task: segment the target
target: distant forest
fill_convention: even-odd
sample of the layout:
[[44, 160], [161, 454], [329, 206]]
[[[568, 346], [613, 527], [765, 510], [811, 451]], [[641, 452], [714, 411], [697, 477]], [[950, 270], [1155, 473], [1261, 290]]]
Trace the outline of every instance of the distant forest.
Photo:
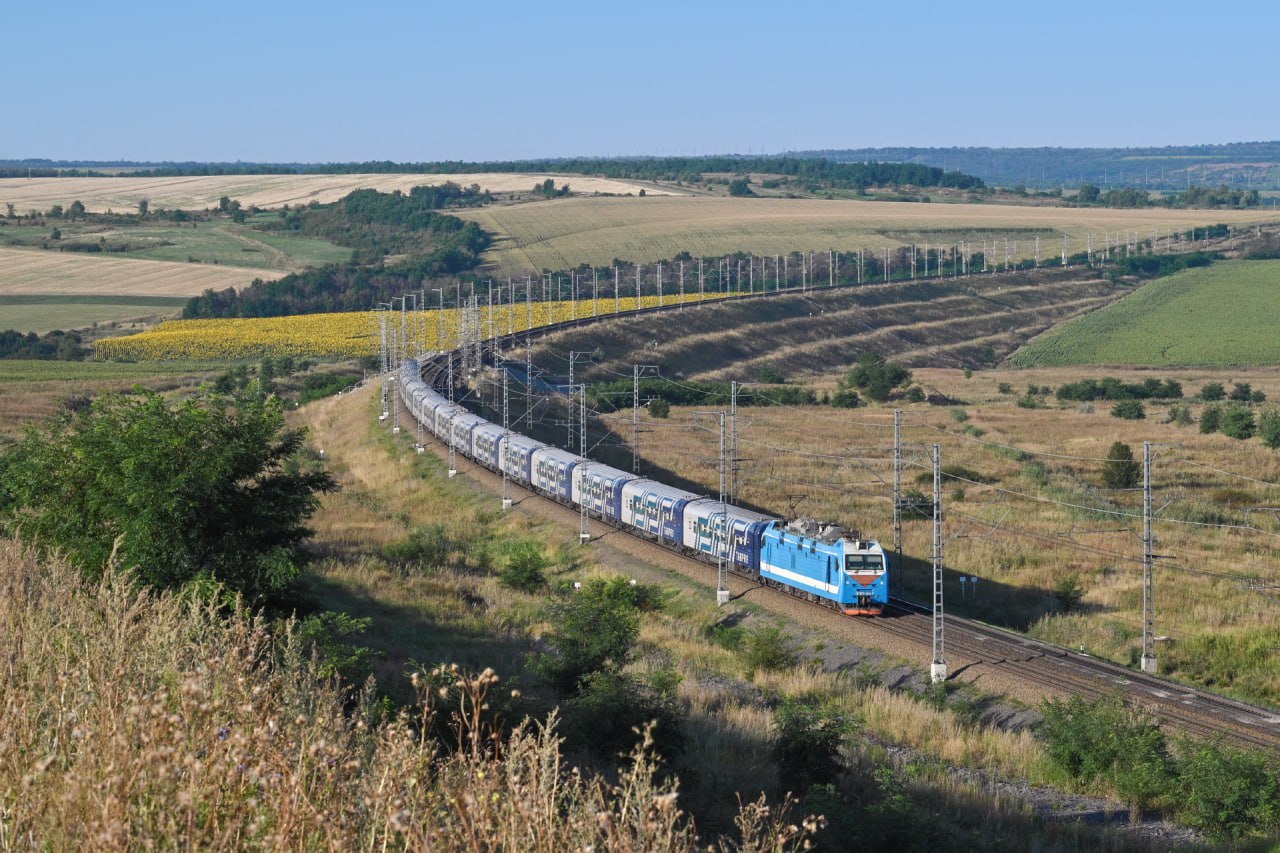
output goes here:
[[1280, 189], [1280, 141], [1138, 148], [993, 148], [981, 147], [925, 148], [912, 147], [890, 148], [832, 149], [796, 152], [792, 155], [847, 163], [869, 161], [913, 163], [972, 174], [995, 186], [1047, 189], [1091, 184], [1105, 189], [1124, 188], [1175, 191], [1197, 186], [1227, 187], [1266, 190]]
[[388, 161], [318, 164], [177, 163], [151, 164], [97, 162], [0, 161], [0, 177], [102, 176], [107, 168], [119, 177], [154, 177], [258, 174], [312, 174], [405, 173], [440, 174], [476, 172], [550, 172], [599, 176], [620, 179], [680, 181], [697, 180], [707, 173], [769, 173], [798, 178], [829, 188], [861, 189], [903, 185], [973, 189], [981, 188], [984, 181], [973, 176], [917, 163], [838, 162], [810, 157], [722, 157], [604, 158], [546, 159], [499, 162], [446, 161], [425, 163], [399, 163]]
[[1280, 190], [1280, 141], [1138, 148], [1085, 148], [897, 147], [807, 150], [776, 156], [647, 157], [542, 159], [504, 162], [445, 161], [422, 163], [369, 162], [355, 163], [245, 163], [93, 161], [0, 160], [0, 177], [95, 176], [110, 174], [133, 176], [181, 176], [185, 175], [351, 173], [552, 172], [647, 180], [696, 180], [706, 173], [773, 173], [808, 179], [832, 188], [864, 188], [904, 184], [972, 189], [987, 185], [1040, 189], [1073, 188], [1086, 183], [1106, 189], [1128, 188], [1173, 191], [1201, 186]]

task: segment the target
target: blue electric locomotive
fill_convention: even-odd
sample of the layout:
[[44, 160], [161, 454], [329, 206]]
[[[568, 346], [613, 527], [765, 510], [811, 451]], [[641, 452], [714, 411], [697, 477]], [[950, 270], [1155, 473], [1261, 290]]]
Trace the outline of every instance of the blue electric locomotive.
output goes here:
[[784, 523], [776, 520], [765, 530], [761, 539], [759, 575], [769, 581], [829, 602], [847, 615], [879, 615], [888, 601], [887, 562], [883, 548], [875, 541], [862, 540], [859, 536], [847, 537], [843, 529], [833, 525], [823, 527], [813, 520], [805, 519]]

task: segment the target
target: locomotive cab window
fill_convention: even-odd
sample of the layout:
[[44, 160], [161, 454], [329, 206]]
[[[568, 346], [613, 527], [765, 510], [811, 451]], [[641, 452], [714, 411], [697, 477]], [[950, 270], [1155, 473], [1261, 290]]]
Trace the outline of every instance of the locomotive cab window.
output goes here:
[[846, 572], [879, 572], [884, 570], [883, 560], [881, 556], [874, 554], [855, 554], [846, 556]]

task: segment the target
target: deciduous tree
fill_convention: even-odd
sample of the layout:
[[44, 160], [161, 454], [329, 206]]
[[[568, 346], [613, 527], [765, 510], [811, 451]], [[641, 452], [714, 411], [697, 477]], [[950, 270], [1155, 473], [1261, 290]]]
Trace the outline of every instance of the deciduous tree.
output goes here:
[[0, 517], [14, 530], [44, 548], [63, 550], [89, 577], [99, 576], [112, 562], [135, 572], [140, 581], [158, 587], [175, 588], [197, 579], [213, 580], [254, 599], [280, 592], [297, 576], [298, 546], [311, 534], [303, 522], [316, 510], [319, 494], [337, 488], [329, 474], [296, 464], [305, 432], [285, 429], [281, 402], [275, 397], [231, 398], [210, 396], [172, 406], [156, 393], [149, 393], [104, 396], [83, 412], [60, 419], [43, 431], [34, 429], [0, 461]]

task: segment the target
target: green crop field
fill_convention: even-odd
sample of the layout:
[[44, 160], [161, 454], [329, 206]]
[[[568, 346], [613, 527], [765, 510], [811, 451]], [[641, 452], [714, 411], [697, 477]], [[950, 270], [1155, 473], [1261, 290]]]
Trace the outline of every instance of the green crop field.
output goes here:
[[1277, 288], [1280, 284], [1280, 261], [1231, 261], [1204, 268], [1187, 270], [1144, 286], [1126, 298], [1063, 325], [1031, 342], [1009, 360], [1016, 367], [1038, 367], [1077, 364], [1100, 364], [1146, 366], [1214, 366], [1229, 367], [1280, 364], [1280, 336], [1276, 332]]
[[341, 263], [351, 260], [352, 249], [335, 245], [322, 240], [271, 232], [258, 231], [240, 226], [224, 226], [239, 239], [244, 239], [259, 243], [284, 254], [290, 259], [291, 266], [296, 267], [320, 266], [331, 263]]
[[110, 296], [84, 295], [0, 295], [0, 329], [14, 329], [41, 334], [56, 329], [69, 330], [86, 328], [98, 324], [114, 323], [145, 318], [166, 317], [176, 315], [187, 300], [183, 297]]
[[[94, 255], [101, 257], [186, 262], [260, 269], [267, 278], [275, 271], [288, 271], [351, 259], [351, 250], [321, 240], [264, 232], [231, 223], [177, 223], [157, 222], [140, 225], [116, 226], [82, 222], [59, 221], [42, 227], [10, 225], [0, 229], [0, 244], [20, 248], [47, 248], [51, 250], [73, 243], [94, 243], [102, 245], [105, 251]], [[62, 238], [54, 242], [50, 237], [56, 226]]]
[[88, 382], [114, 380], [146, 379], [163, 375], [180, 375], [204, 373], [225, 369], [230, 362], [184, 361], [134, 363], [100, 362], [77, 362], [42, 360], [0, 360], [0, 383], [65, 381], [70, 380]]

